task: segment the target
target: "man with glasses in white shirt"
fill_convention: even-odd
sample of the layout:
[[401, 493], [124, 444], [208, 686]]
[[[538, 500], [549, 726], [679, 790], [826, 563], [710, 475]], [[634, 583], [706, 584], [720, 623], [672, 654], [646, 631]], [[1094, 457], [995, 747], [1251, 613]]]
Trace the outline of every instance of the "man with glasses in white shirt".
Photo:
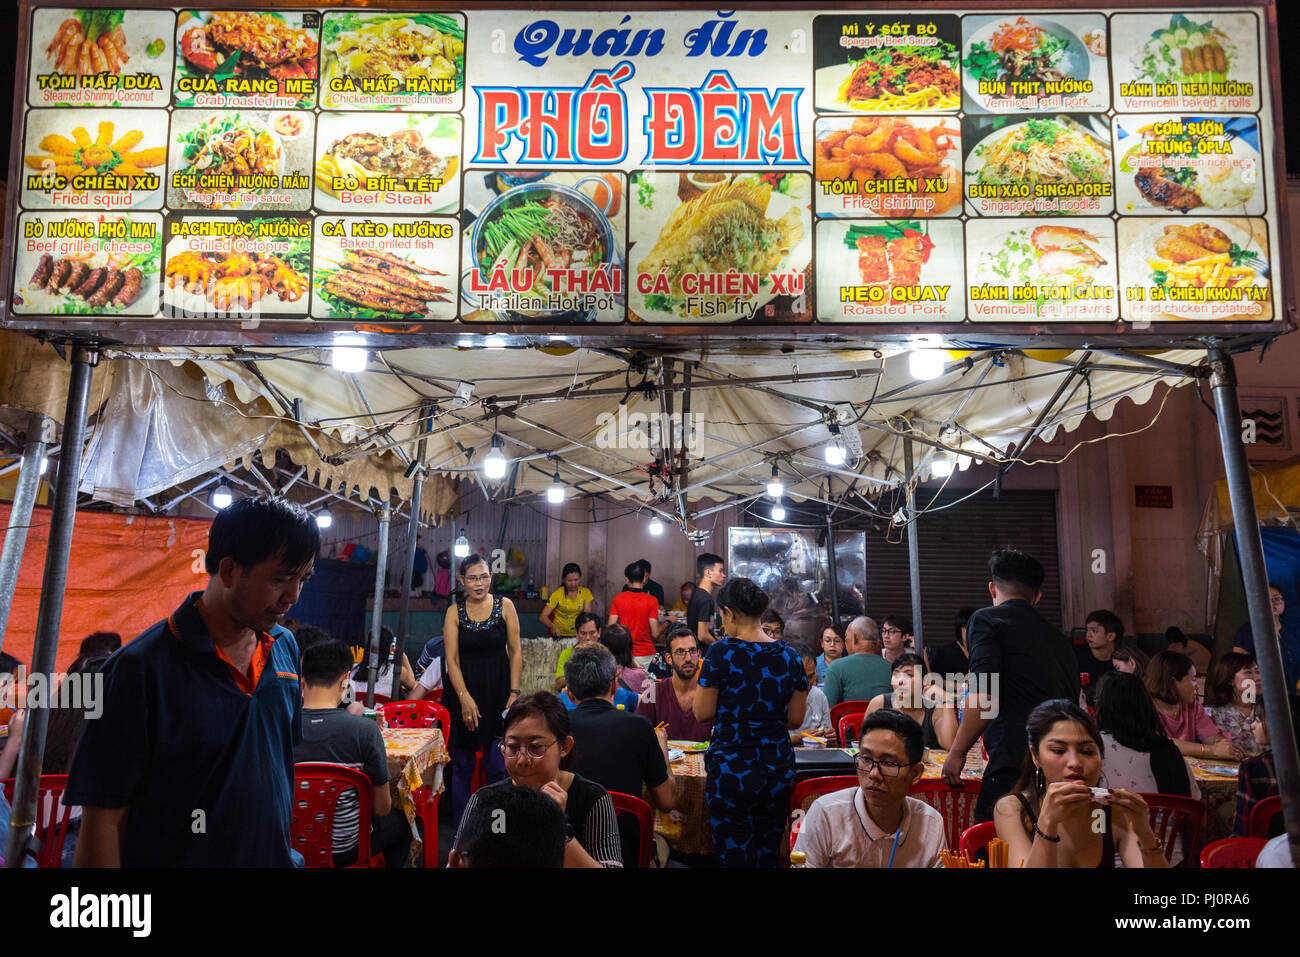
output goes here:
[[859, 786], [824, 795], [814, 802], [804, 817], [794, 851], [805, 853], [807, 867], [864, 868], [924, 868], [941, 866], [940, 851], [947, 849], [943, 817], [927, 803], [907, 795], [909, 788], [923, 777], [922, 729], [914, 719], [897, 711], [881, 709], [864, 717], [856, 763]]

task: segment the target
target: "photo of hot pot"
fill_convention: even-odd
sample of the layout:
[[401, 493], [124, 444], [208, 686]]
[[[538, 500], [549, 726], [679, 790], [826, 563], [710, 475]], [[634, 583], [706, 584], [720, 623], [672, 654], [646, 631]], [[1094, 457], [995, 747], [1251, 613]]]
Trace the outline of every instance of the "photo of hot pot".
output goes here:
[[[575, 313], [590, 322], [596, 310], [581, 307], [584, 294], [595, 288], [608, 290], [621, 289], [621, 280], [616, 286], [610, 273], [623, 265], [608, 214], [616, 213], [619, 197], [603, 176], [592, 175], [579, 178], [572, 187], [549, 181], [527, 183], [511, 188], [490, 200], [474, 223], [471, 234], [472, 266], [462, 279], [462, 296], [470, 308], [507, 312], [520, 317], [548, 319]], [[609, 281], [595, 282], [579, 273], [603, 271]], [[595, 184], [593, 194], [606, 201], [600, 205], [581, 190], [588, 183]]]

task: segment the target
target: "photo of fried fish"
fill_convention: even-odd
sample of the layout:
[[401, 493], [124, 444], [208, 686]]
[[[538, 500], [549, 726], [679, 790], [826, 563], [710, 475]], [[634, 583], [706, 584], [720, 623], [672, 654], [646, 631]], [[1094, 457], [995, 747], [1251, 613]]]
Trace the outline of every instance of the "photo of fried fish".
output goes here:
[[775, 220], [766, 217], [772, 191], [771, 184], [737, 180], [720, 183], [674, 210], [663, 227], [651, 252], [637, 267], [637, 272], [655, 275], [666, 271], [672, 290], [671, 296], [676, 306], [682, 293], [680, 277], [687, 273], [720, 274], [730, 272], [766, 274], [777, 269], [788, 254], [804, 238], [804, 228], [798, 208], [792, 208]]

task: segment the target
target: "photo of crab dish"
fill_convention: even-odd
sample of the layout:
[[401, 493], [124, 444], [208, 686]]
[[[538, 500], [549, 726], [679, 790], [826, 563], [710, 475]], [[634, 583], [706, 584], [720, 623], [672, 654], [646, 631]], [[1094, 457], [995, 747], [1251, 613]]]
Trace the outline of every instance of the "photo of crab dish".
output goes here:
[[263, 107], [311, 107], [315, 101], [319, 46], [318, 36], [319, 13], [279, 13], [248, 11], [186, 11], [178, 16], [177, 39], [176, 106], [221, 106], [224, 99], [252, 99], [251, 105]]

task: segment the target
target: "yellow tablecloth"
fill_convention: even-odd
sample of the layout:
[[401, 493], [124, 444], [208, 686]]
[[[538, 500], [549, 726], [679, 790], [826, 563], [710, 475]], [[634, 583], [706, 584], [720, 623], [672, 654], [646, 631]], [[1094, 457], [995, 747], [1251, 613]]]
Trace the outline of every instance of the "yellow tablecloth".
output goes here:
[[439, 728], [390, 728], [382, 731], [386, 749], [391, 788], [397, 803], [405, 813], [412, 835], [411, 861], [419, 860], [422, 849], [416, 826], [416, 812], [412, 792], [425, 785], [429, 785], [435, 795], [443, 791], [443, 769], [450, 759]]
[[672, 765], [676, 806], [672, 812], [655, 811], [655, 831], [664, 837], [675, 850], [685, 854], [704, 855], [712, 853], [713, 845], [705, 796], [706, 771], [704, 765], [704, 751], [687, 753]]

